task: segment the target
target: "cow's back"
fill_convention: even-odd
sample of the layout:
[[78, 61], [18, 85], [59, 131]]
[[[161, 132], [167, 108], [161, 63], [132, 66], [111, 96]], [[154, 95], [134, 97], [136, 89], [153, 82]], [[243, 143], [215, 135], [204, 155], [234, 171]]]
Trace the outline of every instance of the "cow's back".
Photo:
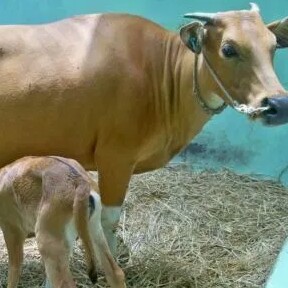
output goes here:
[[[152, 78], [158, 80], [163, 72], [161, 60], [164, 41], [167, 31], [152, 22], [135, 16], [112, 14], [80, 16], [48, 24], [27, 26], [0, 26], [0, 51], [1, 55], [0, 68], [0, 132], [3, 136], [0, 142], [0, 167], [25, 155], [60, 155], [76, 159], [87, 168], [91, 169], [95, 168], [94, 157], [96, 145], [100, 144], [104, 132], [117, 138], [117, 132], [129, 125], [129, 132], [134, 138], [144, 117], [151, 100], [151, 88], [148, 84], [152, 73], [160, 73]], [[132, 117], [134, 125], [130, 126]], [[151, 71], [153, 64], [155, 69]], [[160, 68], [155, 67], [156, 63]]]

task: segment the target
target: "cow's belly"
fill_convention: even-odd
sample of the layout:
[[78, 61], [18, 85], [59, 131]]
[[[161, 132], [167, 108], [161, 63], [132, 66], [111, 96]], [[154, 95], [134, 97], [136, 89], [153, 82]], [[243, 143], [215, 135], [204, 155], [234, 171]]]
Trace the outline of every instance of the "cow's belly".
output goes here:
[[0, 145], [0, 168], [22, 157], [31, 155], [36, 156], [55, 155], [74, 159], [81, 163], [87, 170], [98, 170], [94, 161], [94, 155], [93, 144], [90, 149], [86, 143], [80, 147], [75, 141], [70, 141], [67, 139], [72, 139], [72, 137], [68, 137], [66, 138], [64, 134], [62, 139], [55, 139], [49, 137], [49, 133], [45, 132], [45, 134], [40, 135], [37, 141], [33, 142], [33, 139], [28, 137], [24, 137], [19, 141], [17, 143], [13, 141], [6, 141]]
[[55, 155], [72, 158], [77, 160], [87, 169], [95, 169], [94, 157], [95, 145], [95, 124], [91, 124], [91, 120], [89, 114], [90, 109], [77, 101], [74, 103], [71, 97], [66, 97], [69, 101], [58, 101], [58, 103], [51, 101], [44, 95], [38, 95], [37, 100], [32, 97], [28, 98], [24, 101], [2, 101], [0, 96], [1, 107], [0, 105], [0, 133], [1, 137], [0, 144], [0, 167], [1, 167], [23, 156], [37, 155]]

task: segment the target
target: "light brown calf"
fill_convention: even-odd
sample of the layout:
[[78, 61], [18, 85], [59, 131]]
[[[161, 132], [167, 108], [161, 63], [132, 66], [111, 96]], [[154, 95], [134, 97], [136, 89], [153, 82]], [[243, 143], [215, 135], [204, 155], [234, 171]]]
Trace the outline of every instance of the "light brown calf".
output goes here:
[[23, 258], [23, 248], [24, 240], [31, 235], [35, 234], [39, 250], [43, 259], [47, 276], [46, 287], [76, 287], [69, 269], [69, 257], [72, 251], [74, 241], [78, 234], [82, 241], [85, 251], [89, 277], [94, 284], [97, 280], [96, 265], [96, 256], [102, 265], [109, 284], [113, 287], [118, 288], [125, 287], [124, 274], [112, 257], [101, 226], [101, 202], [97, 190], [97, 186], [89, 177], [83, 168], [74, 160], [51, 156], [52, 157], [26, 157], [16, 161], [0, 170], [0, 227], [2, 228], [9, 255], [8, 288], [17, 287], [19, 280]]

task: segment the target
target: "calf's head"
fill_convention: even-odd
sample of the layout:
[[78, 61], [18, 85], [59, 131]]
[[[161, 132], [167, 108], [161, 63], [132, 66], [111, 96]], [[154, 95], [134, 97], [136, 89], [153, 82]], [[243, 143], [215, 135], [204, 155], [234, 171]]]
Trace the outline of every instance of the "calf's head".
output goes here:
[[[193, 22], [181, 28], [180, 34], [183, 41], [189, 49], [203, 58], [203, 65], [210, 65], [223, 86], [230, 96], [240, 104], [245, 104], [254, 108], [266, 106], [270, 108], [265, 111], [259, 113], [257, 117], [262, 119], [266, 125], [280, 125], [288, 122], [288, 92], [284, 90], [275, 73], [273, 66], [273, 60], [276, 49], [288, 47], [288, 18], [265, 25], [262, 20], [260, 15], [258, 6], [251, 4], [251, 10], [232, 11], [213, 14], [209, 13], [194, 13], [184, 15], [199, 20], [203, 22]], [[230, 105], [231, 100], [212, 76], [206, 85], [210, 87], [210, 92], [220, 97]]]

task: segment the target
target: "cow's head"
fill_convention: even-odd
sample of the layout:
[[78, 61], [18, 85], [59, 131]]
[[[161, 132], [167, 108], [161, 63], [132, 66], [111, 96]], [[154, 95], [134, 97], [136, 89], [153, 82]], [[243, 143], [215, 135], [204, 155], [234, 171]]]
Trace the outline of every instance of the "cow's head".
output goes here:
[[[288, 92], [284, 90], [277, 77], [273, 68], [273, 62], [274, 54], [277, 48], [281, 48], [288, 47], [288, 18], [265, 25], [260, 16], [258, 6], [252, 4], [251, 10], [232, 11], [213, 14], [201, 13], [195, 13], [187, 14], [184, 16], [200, 20], [203, 22], [192, 22], [182, 28], [180, 34], [182, 39], [188, 48], [199, 55], [200, 58], [209, 60], [210, 65], [231, 97], [240, 104], [245, 104], [255, 108], [263, 106], [270, 108], [258, 115], [266, 125], [276, 125], [283, 124], [288, 122]], [[222, 98], [226, 103], [230, 102], [223, 91], [219, 86], [214, 79], [211, 85], [211, 93], [215, 94]]]

